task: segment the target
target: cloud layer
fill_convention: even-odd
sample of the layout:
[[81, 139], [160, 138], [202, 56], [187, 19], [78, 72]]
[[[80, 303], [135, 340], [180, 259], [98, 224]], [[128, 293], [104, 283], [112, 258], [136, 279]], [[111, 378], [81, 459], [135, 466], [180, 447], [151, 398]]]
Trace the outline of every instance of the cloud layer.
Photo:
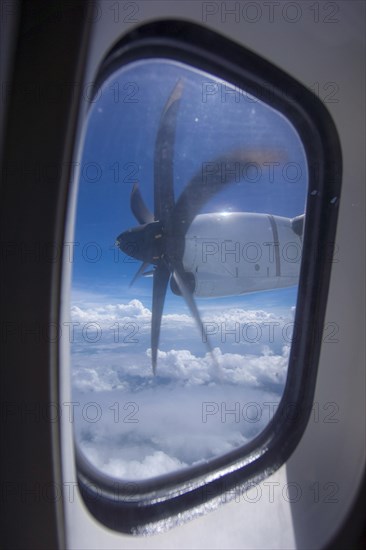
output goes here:
[[[185, 313], [163, 315], [157, 377], [153, 376], [151, 370], [150, 330], [151, 312], [140, 300], [132, 300], [124, 304], [95, 305], [84, 309], [80, 304], [72, 307], [72, 370], [73, 400], [75, 404], [75, 433], [80, 446], [90, 461], [103, 471], [120, 479], [144, 479], [207, 461], [243, 445], [258, 434], [269, 421], [280, 399], [286, 379], [290, 342], [290, 333], [293, 311], [289, 308], [287, 315], [277, 315], [271, 312], [230, 308], [222, 311], [213, 308], [202, 313], [206, 332], [200, 336], [192, 318]], [[204, 341], [208, 335], [214, 347], [215, 363], [207, 351]]]

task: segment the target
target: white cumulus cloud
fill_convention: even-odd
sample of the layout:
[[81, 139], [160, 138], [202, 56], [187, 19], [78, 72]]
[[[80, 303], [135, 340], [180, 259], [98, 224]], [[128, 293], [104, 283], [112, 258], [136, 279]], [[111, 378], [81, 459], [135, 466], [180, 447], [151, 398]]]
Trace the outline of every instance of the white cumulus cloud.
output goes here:
[[204, 323], [208, 323], [216, 361], [211, 356], [191, 317], [183, 312], [163, 315], [157, 376], [152, 376], [151, 363], [150, 334], [151, 311], [139, 300], [135, 299], [126, 303], [94, 304], [83, 307], [80, 302], [72, 308], [72, 320], [76, 325], [72, 347], [72, 382], [75, 405], [75, 428], [78, 444], [89, 460], [103, 471], [119, 479], [145, 479], [204, 462], [244, 445], [254, 437], [266, 426], [281, 397], [286, 379], [290, 344], [283, 338], [283, 328], [294, 320], [290, 307], [286, 315], [260, 310], [248, 310], [237, 308], [211, 308], [202, 314]]

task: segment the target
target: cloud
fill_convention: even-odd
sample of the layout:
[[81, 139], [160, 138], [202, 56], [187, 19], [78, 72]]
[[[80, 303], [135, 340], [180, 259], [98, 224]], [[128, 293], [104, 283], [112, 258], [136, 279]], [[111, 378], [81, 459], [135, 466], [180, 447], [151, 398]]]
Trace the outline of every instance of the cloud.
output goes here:
[[224, 383], [219, 385], [193, 386], [189, 387], [154, 384], [137, 392], [121, 391], [102, 391], [92, 396], [75, 391], [73, 398], [75, 413], [75, 431], [77, 441], [85, 455], [97, 468], [118, 478], [130, 480], [144, 479], [202, 463], [244, 445], [259, 433], [269, 421], [279, 399], [278, 395], [262, 389]]
[[96, 306], [92, 308], [83, 309], [78, 306], [72, 306], [71, 311], [72, 320], [76, 322], [88, 323], [92, 322], [109, 323], [115, 321], [119, 321], [123, 322], [129, 320], [149, 321], [151, 318], [151, 311], [143, 305], [141, 301], [134, 299], [126, 304], [110, 304], [102, 306]]
[[[203, 357], [197, 357], [188, 350], [171, 350], [167, 352], [158, 351], [159, 369], [158, 375], [166, 379], [180, 381], [189, 386], [199, 384], [220, 384], [225, 383], [242, 384], [246, 387], [256, 387], [277, 384], [282, 387], [286, 381], [289, 347], [284, 345], [282, 355], [274, 355], [266, 345], [262, 355], [245, 355], [229, 353], [223, 354], [219, 348], [215, 348], [213, 352], [220, 368], [217, 368], [208, 353]], [[150, 355], [150, 349], [147, 354]]]
[[82, 444], [82, 449], [89, 459], [94, 465], [105, 473], [118, 479], [133, 480], [139, 480], [154, 477], [187, 467], [188, 465], [173, 457], [171, 457], [162, 451], [154, 451], [140, 459], [123, 459], [115, 456], [111, 457], [111, 449], [109, 448], [105, 458], [101, 457], [102, 453], [98, 452], [97, 448], [91, 445]]
[[[161, 329], [160, 350], [166, 352], [172, 349], [189, 349], [193, 354], [202, 356], [207, 350], [207, 340], [214, 347], [219, 347], [224, 353], [235, 350], [243, 354], [253, 354], [260, 355], [264, 346], [269, 346], [275, 354], [280, 354], [283, 345], [290, 343], [293, 321], [293, 313], [289, 307], [286, 315], [260, 310], [248, 310], [237, 308], [213, 308], [205, 309], [200, 306], [203, 323], [203, 333], [199, 331], [192, 317], [183, 311], [163, 315]], [[112, 354], [128, 352], [129, 354], [145, 352], [150, 346], [151, 320], [151, 311], [139, 300], [135, 299], [125, 303], [110, 304], [84, 308], [79, 305], [74, 305], [71, 310], [71, 320], [75, 337], [73, 341], [73, 353], [102, 353], [103, 347]]]
[[[244, 445], [259, 433], [266, 426], [281, 397], [286, 379], [290, 344], [283, 340], [282, 329], [293, 320], [293, 313], [289, 306], [287, 314], [277, 315], [274, 311], [213, 308], [202, 312], [203, 320], [208, 324], [217, 364], [212, 360], [192, 318], [183, 311], [163, 315], [157, 377], [152, 376], [151, 363], [150, 334], [151, 312], [140, 300], [135, 299], [125, 303], [76, 305], [72, 309], [72, 321], [77, 324], [72, 345], [72, 382], [75, 405], [75, 431], [78, 444], [89, 460], [104, 472], [121, 479], [145, 479], [204, 462]], [[261, 336], [256, 341], [255, 330]]]

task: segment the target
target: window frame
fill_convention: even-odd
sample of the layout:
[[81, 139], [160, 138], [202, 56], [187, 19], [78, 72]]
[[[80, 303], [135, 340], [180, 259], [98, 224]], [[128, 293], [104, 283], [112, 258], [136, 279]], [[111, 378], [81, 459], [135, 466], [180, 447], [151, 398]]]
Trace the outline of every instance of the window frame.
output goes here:
[[[160, 58], [184, 63], [222, 79], [263, 101], [283, 114], [295, 126], [304, 147], [309, 169], [309, 176], [302, 258], [293, 335], [286, 384], [277, 412], [262, 432], [248, 444], [202, 465], [140, 482], [120, 481], [101, 472], [86, 460], [75, 442], [75, 454], [78, 486], [85, 504], [91, 513], [106, 526], [118, 531], [131, 534], [152, 533], [159, 528], [159, 523], [180, 514], [179, 522], [189, 519], [210, 501], [220, 502], [222, 494], [226, 494], [225, 501], [229, 500], [235, 488], [257, 484], [278, 469], [290, 456], [298, 444], [306, 428], [312, 409], [332, 262], [330, 252], [335, 236], [341, 184], [342, 161], [340, 143], [333, 120], [319, 98], [289, 75], [255, 53], [204, 27], [185, 21], [165, 20], [143, 25], [128, 33], [109, 52], [100, 66], [95, 83], [96, 93], [106, 79], [124, 65], [143, 59]], [[267, 96], [269, 91], [271, 95], [269, 102]]]

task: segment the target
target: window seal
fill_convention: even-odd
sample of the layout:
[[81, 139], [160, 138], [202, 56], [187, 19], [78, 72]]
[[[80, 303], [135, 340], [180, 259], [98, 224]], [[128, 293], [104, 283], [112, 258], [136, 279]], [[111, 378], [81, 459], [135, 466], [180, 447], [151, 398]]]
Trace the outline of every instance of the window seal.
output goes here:
[[85, 459], [75, 443], [76, 462], [79, 490], [89, 511], [106, 526], [124, 533], [151, 533], [161, 528], [161, 522], [180, 515], [172, 524], [183, 521], [219, 499], [224, 492], [228, 495], [235, 487], [256, 484], [277, 470], [290, 456], [298, 444], [306, 428], [312, 409], [331, 269], [330, 247], [334, 244], [341, 184], [342, 162], [339, 138], [333, 120], [319, 98], [289, 75], [253, 52], [206, 28], [186, 21], [164, 20], [144, 25], [135, 29], [122, 38], [109, 52], [100, 66], [95, 84], [95, 93], [111, 74], [122, 66], [141, 59], [162, 58], [182, 62], [221, 78], [255, 96], [280, 112], [293, 124], [303, 142], [309, 169], [309, 181], [305, 225], [312, 230], [304, 233], [302, 260], [292, 343], [285, 388], [277, 411], [264, 430], [253, 440], [244, 446], [205, 464], [140, 482], [123, 482], [102, 473]]

